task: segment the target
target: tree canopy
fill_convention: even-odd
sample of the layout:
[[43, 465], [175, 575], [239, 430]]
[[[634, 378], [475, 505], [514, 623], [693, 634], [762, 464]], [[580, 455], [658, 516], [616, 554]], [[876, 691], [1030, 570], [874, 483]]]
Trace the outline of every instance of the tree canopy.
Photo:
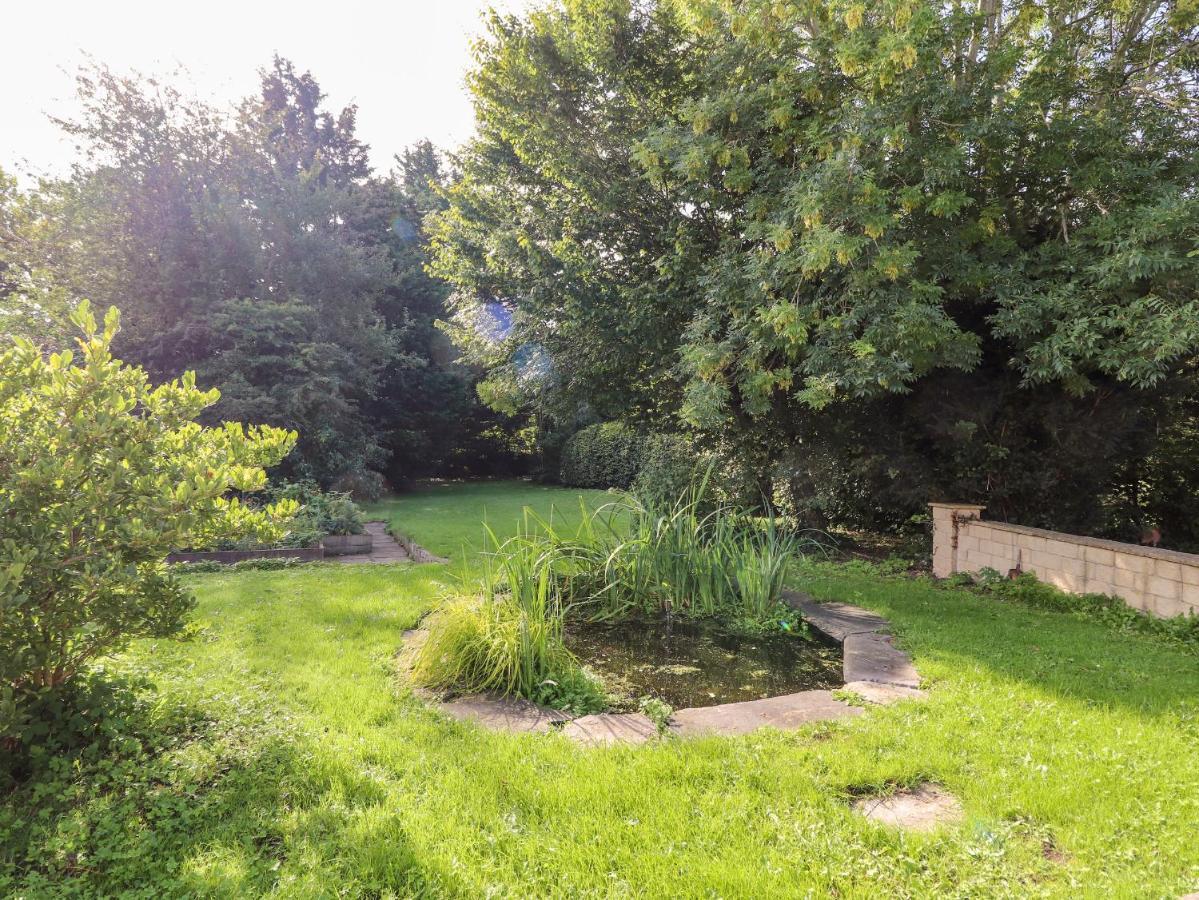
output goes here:
[[[1188, 428], [1199, 334], [1199, 9], [1183, 3], [919, 2], [627, 2], [581, 0], [494, 22], [471, 79], [481, 134], [462, 154], [463, 175], [436, 227], [437, 270], [455, 283], [460, 340], [506, 385], [520, 387], [520, 351], [530, 343], [547, 349], [554, 377], [547, 390], [566, 410], [599, 400], [601, 417], [637, 419], [649, 408], [706, 439], [734, 447], [783, 499], [821, 519], [895, 524], [938, 494], [991, 503], [996, 513], [1066, 527], [1132, 527], [1145, 512], [1134, 493], [1161, 467], [1196, 477], [1195, 459], [1156, 456], [1172, 428]], [[473, 325], [496, 302], [508, 310], [512, 328], [498, 341]]]
[[451, 461], [466, 470], [504, 464], [505, 441], [484, 436], [499, 419], [479, 405], [471, 388], [477, 376], [432, 329], [442, 310], [444, 289], [424, 272], [423, 216], [430, 211], [431, 180], [447, 178], [436, 151], [428, 144], [414, 149], [396, 174], [375, 176], [356, 132], [356, 109], [329, 112], [316, 79], [277, 57], [261, 74], [261, 90], [228, 115], [151, 78], [118, 76], [101, 65], [83, 70], [77, 81], [82, 110], [75, 120], [58, 123], [80, 146], [81, 158], [70, 178], [44, 182], [27, 197], [2, 182], [0, 200], [14, 251], [0, 255], [20, 262], [25, 298], [44, 280], [43, 295], [121, 305], [127, 323], [116, 350], [160, 379], [194, 369], [201, 384], [219, 386], [222, 396], [205, 418], [269, 423], [298, 431], [300, 442], [282, 468], [290, 474], [328, 483], [373, 470], [400, 479], [440, 472], [460, 444], [472, 444], [475, 453]]

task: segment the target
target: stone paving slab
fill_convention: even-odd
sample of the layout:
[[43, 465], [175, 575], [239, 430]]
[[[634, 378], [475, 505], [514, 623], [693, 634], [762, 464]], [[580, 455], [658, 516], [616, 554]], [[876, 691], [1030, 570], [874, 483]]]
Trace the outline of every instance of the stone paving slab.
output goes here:
[[929, 831], [946, 824], [955, 824], [962, 821], [964, 813], [959, 800], [937, 785], [925, 784], [914, 789], [899, 791], [889, 796], [860, 798], [854, 802], [853, 808], [875, 822], [914, 831]]
[[923, 699], [928, 696], [926, 691], [894, 684], [866, 681], [854, 681], [845, 684], [843, 689], [855, 693], [870, 703], [878, 705], [888, 705], [905, 699]]
[[915, 689], [919, 687], [919, 676], [908, 655], [894, 646], [889, 635], [866, 633], [848, 635], [843, 642], [843, 677], [846, 683], [862, 681], [889, 684]]
[[852, 605], [834, 602], [818, 603], [808, 595], [797, 591], [783, 591], [783, 598], [788, 605], [802, 613], [805, 619], [822, 632], [835, 640], [842, 642], [849, 636], [855, 634], [884, 632], [889, 629], [891, 623], [876, 614]]
[[654, 723], [642, 713], [626, 713], [624, 714], [597, 714], [585, 716], [571, 721], [562, 729], [562, 733], [580, 743], [594, 745], [609, 745], [618, 743], [633, 744], [641, 744], [657, 736], [658, 730]]
[[514, 732], [545, 732], [556, 724], [569, 721], [570, 715], [525, 700], [494, 695], [469, 695], [445, 702], [440, 705], [443, 712], [460, 721], [470, 721], [490, 730]]
[[365, 531], [372, 536], [372, 550], [366, 554], [349, 554], [336, 557], [337, 561], [343, 564], [387, 564], [413, 561], [406, 549], [401, 545], [387, 532], [385, 522], [366, 522]]
[[814, 690], [758, 700], [679, 710], [671, 716], [671, 729], [681, 735], [709, 734], [731, 735], [744, 734], [766, 726], [786, 730], [794, 729], [811, 722], [833, 720], [861, 715], [862, 710], [835, 699], [831, 691]]

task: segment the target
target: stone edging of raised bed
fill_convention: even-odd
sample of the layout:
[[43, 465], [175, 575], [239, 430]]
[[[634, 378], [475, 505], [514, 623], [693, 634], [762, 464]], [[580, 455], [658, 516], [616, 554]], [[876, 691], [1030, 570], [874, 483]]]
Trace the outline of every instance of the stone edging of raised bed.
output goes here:
[[[843, 688], [871, 703], [883, 704], [926, 696], [919, 688], [919, 676], [908, 655], [894, 646], [888, 621], [864, 609], [843, 603], [820, 603], [805, 594], [785, 590], [783, 600], [799, 612], [812, 627], [843, 645]], [[562, 733], [583, 744], [642, 743], [657, 735], [657, 727], [641, 713], [600, 713], [577, 718], [524, 700], [494, 695], [473, 695], [439, 703], [441, 710], [457, 720], [468, 720], [489, 729], [513, 732], [545, 732], [560, 726]], [[836, 697], [834, 691], [814, 690], [756, 700], [677, 710], [672, 715], [667, 728], [676, 735], [739, 735], [767, 726], [787, 730], [818, 721], [828, 721], [860, 715], [864, 710]], [[406, 639], [416, 633], [405, 632]]]
[[248, 550], [204, 551], [176, 551], [167, 555], [166, 562], [172, 564], [202, 562], [217, 562], [223, 564], [231, 564], [253, 559], [297, 559], [301, 561], [319, 561], [325, 558], [324, 548], [319, 546], [314, 548], [279, 548]]
[[391, 536], [404, 550], [412, 561], [419, 563], [448, 563], [449, 559], [433, 554], [413, 541], [401, 532], [394, 532], [388, 531]]

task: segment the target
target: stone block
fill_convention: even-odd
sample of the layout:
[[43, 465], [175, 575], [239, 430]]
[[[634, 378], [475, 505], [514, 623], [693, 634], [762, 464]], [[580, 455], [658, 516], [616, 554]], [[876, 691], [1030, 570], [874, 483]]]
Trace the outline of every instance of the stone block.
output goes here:
[[1032, 550], [1027, 555], [1027, 566], [1034, 567], [1039, 571], [1044, 571], [1048, 573], [1058, 570], [1061, 559], [1043, 550]]
[[1181, 590], [1181, 594], [1180, 598], [1183, 603], [1192, 608], [1199, 608], [1199, 585], [1194, 585], [1183, 583]]
[[1166, 618], [1170, 618], [1184, 614], [1194, 608], [1177, 598], [1154, 597], [1151, 608], [1148, 610], [1159, 617]]
[[1158, 577], [1176, 581], [1182, 581], [1182, 567], [1176, 563], [1163, 560], [1153, 560], [1153, 574]]
[[919, 688], [919, 677], [908, 655], [894, 646], [889, 636], [880, 634], [851, 634], [843, 641], [843, 677], [845, 682], [868, 681], [892, 684], [913, 688]]
[[1144, 591], [1139, 591], [1127, 601], [1132, 608], [1145, 612], [1153, 613], [1155, 600], [1154, 596]]
[[567, 723], [562, 730], [562, 734], [580, 743], [594, 746], [603, 746], [615, 744], [641, 744], [657, 736], [657, 729], [654, 723], [641, 713], [606, 713], [585, 716]]
[[1150, 575], [1147, 580], [1146, 591], [1151, 595], [1169, 600], [1178, 600], [1181, 596], [1181, 583], [1154, 575]]
[[1043, 572], [1038, 572], [1038, 578], [1064, 591], [1078, 593], [1084, 592], [1086, 583], [1083, 576], [1054, 570], [1047, 570]]
[[1193, 566], [1185, 565], [1181, 567], [1182, 569], [1182, 581], [1187, 584], [1199, 586], [1199, 566]]
[[1004, 547], [1008, 547], [1012, 546], [1017, 536], [1009, 532], [996, 529], [989, 529], [979, 528], [973, 529], [983, 533], [984, 539], [988, 542], [992, 544]]
[[1143, 574], [1148, 573], [1152, 567], [1152, 560], [1146, 557], [1127, 553], [1115, 554], [1114, 564], [1116, 568]]
[[1140, 573], [1113, 567], [1114, 576], [1112, 580], [1120, 589], [1137, 589], [1145, 577]]
[[1111, 550], [1089, 546], [1084, 546], [1084, 557], [1088, 562], [1092, 562], [1103, 565], [1115, 565], [1116, 554]]
[[883, 632], [889, 628], [889, 622], [876, 614], [857, 606], [835, 602], [821, 603], [805, 593], [784, 589], [781, 597], [787, 605], [799, 611], [812, 626], [836, 641], [843, 641], [851, 634]]
[[1060, 571], [1067, 574], [1085, 577], [1089, 577], [1088, 569], [1092, 565], [1077, 557], [1065, 558], [1059, 557], [1057, 565]]
[[[1114, 566], [1104, 565], [1093, 563], [1085, 563], [1085, 572], [1086, 580], [1089, 585], [1093, 582], [1111, 585], [1115, 585], [1118, 571]], [[1089, 586], [1088, 590], [1092, 590]]]
[[727, 735], [745, 734], [762, 727], [772, 727], [784, 730], [793, 729], [812, 722], [833, 720], [860, 715], [863, 711], [835, 699], [830, 691], [806, 691], [794, 694], [760, 700], [723, 704], [716, 706], [678, 710], [671, 717], [670, 730], [682, 735], [708, 734]]
[[1084, 547], [1070, 542], [1051, 540], [1048, 543], [1047, 551], [1055, 555], [1064, 559], [1082, 559]]

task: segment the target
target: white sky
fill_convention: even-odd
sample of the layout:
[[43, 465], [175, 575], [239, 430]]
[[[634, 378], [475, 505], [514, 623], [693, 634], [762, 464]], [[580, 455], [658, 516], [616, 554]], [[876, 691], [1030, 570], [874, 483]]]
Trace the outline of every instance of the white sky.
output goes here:
[[482, 32], [482, 13], [489, 7], [515, 12], [532, 5], [530, 0], [396, 0], [368, 3], [361, 0], [326, 0], [318, 4], [303, 0], [209, 0], [188, 4], [148, 0], [19, 0], [5, 4], [0, 23], [5, 33], [0, 58], [0, 168], [23, 175], [66, 174], [73, 159], [73, 149], [46, 115], [69, 115], [74, 109], [74, 76], [86, 53], [120, 73], [166, 74], [182, 66], [187, 70], [184, 90], [226, 107], [257, 89], [257, 70], [268, 64], [274, 51], [292, 60], [301, 71], [310, 69], [328, 96], [327, 106], [335, 111], [351, 102], [359, 104], [358, 136], [371, 145], [372, 165], [385, 172], [400, 149], [424, 137], [443, 147], [452, 147], [472, 135], [474, 119], [464, 86], [471, 39]]

